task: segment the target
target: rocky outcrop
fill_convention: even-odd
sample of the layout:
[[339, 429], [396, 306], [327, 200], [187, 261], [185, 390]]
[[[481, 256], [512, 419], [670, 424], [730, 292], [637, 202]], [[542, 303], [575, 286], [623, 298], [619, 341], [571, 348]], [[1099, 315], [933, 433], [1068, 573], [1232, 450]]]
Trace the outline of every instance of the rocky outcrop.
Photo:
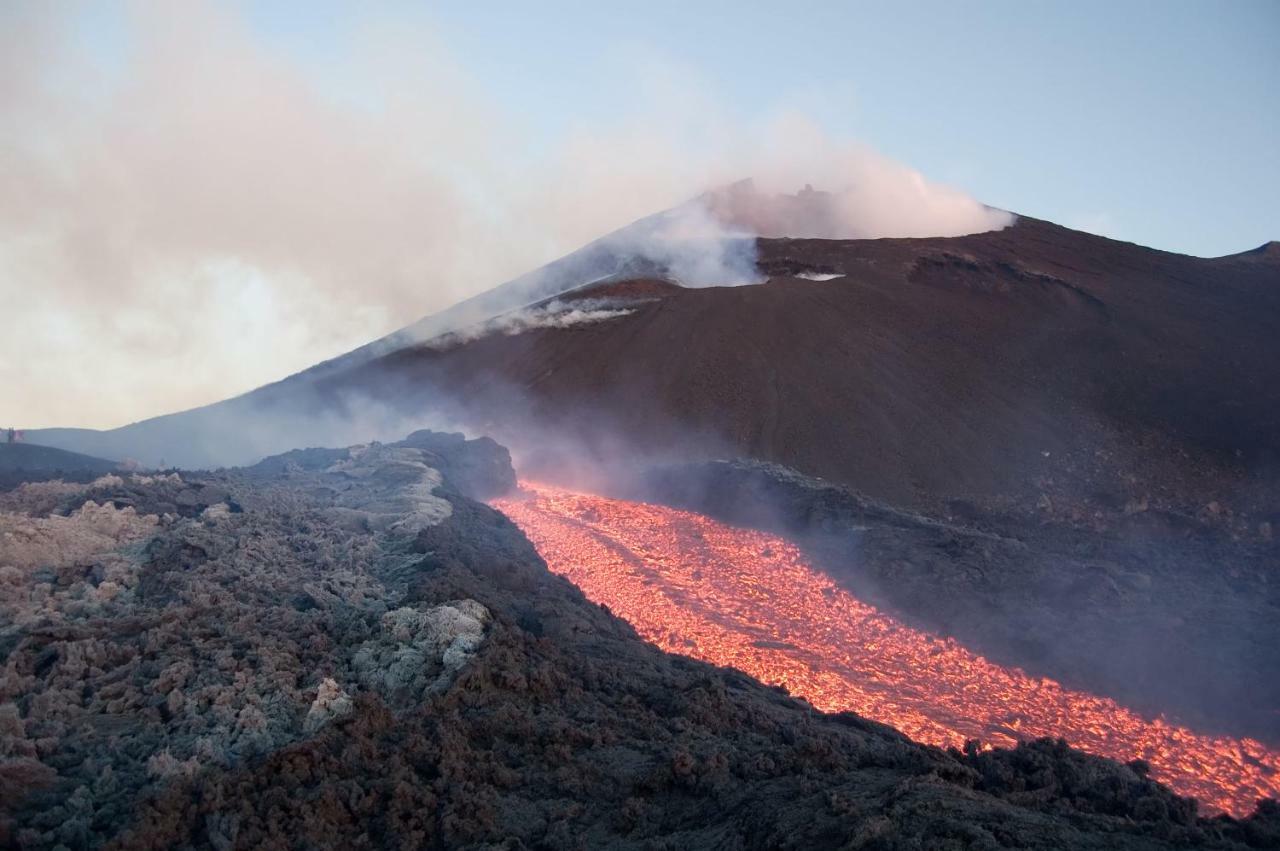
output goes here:
[[486, 500], [503, 494], [515, 487], [516, 481], [508, 450], [489, 438], [485, 437], [466, 441], [462, 435], [419, 430], [409, 435], [400, 445], [417, 449], [427, 453], [427, 462], [437, 469], [465, 495], [478, 500]]
[[380, 636], [365, 643], [354, 654], [353, 665], [357, 677], [365, 687], [378, 691], [392, 704], [416, 704], [426, 693], [446, 690], [456, 673], [472, 659], [483, 640], [491, 615], [484, 606], [473, 600], [460, 600], [433, 607], [423, 611], [408, 606], [396, 609], [382, 616]]
[[317, 689], [317, 694], [303, 722], [304, 732], [311, 734], [332, 721], [346, 718], [353, 712], [354, 706], [350, 695], [343, 691], [333, 678], [325, 678]]

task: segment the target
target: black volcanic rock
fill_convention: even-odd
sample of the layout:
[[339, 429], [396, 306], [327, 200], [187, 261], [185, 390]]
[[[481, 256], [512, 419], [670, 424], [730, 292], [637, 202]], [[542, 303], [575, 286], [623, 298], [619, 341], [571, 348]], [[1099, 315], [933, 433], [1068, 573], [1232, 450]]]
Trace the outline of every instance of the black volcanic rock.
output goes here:
[[[566, 581], [551, 574], [516, 528], [500, 514], [463, 496], [424, 459], [459, 449], [451, 437], [419, 434], [403, 444], [308, 452], [249, 470], [127, 478], [133, 506], [66, 501], [58, 514], [0, 514], [0, 522], [22, 526], [21, 547], [2, 537], [5, 586], [27, 592], [5, 594], [0, 719], [0, 845], [22, 848], [172, 848], [400, 847], [1079, 848], [1265, 847], [1277, 835], [1274, 806], [1245, 821], [1197, 819], [1194, 806], [1146, 778], [1144, 768], [1085, 756], [1049, 740], [995, 753], [943, 751], [914, 744], [888, 728], [848, 714], [826, 715], [736, 672], [661, 653]], [[224, 495], [195, 516], [140, 514], [149, 489], [158, 505], [189, 490]], [[487, 444], [473, 444], [461, 469], [499, 470], [504, 457]], [[39, 498], [43, 489], [26, 486], [15, 498]]]

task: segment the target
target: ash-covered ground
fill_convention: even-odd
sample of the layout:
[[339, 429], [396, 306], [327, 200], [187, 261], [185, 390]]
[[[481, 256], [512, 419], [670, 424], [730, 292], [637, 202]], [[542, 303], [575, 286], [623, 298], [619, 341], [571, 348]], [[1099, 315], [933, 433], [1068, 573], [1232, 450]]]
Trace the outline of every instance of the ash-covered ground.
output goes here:
[[1280, 839], [1280, 810], [1270, 803], [1248, 820], [1198, 819], [1195, 806], [1145, 778], [1145, 768], [1086, 756], [1047, 739], [1008, 751], [944, 751], [915, 744], [892, 730], [848, 714], [827, 715], [737, 672], [662, 653], [547, 567], [508, 519], [477, 501], [500, 494], [515, 483], [507, 452], [493, 442], [420, 432], [397, 444], [289, 452], [248, 468], [212, 473], [106, 476], [89, 483], [30, 482], [0, 495], [0, 845], [22, 848], [602, 848], [1058, 848], [1273, 847]]

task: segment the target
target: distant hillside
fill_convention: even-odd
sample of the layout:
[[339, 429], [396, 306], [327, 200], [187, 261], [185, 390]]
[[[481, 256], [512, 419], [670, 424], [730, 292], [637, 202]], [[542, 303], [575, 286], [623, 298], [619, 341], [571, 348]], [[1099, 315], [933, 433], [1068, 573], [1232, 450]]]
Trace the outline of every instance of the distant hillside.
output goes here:
[[0, 489], [12, 487], [24, 481], [57, 477], [70, 481], [87, 481], [118, 468], [117, 462], [52, 447], [25, 443], [0, 443]]

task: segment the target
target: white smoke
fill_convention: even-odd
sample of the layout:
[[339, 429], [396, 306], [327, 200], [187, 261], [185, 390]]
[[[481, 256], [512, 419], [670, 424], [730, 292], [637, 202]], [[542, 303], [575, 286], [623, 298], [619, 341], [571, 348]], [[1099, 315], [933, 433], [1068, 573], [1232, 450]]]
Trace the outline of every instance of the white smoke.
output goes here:
[[717, 217], [703, 198], [680, 205], [662, 216], [649, 228], [644, 228], [620, 241], [616, 250], [633, 253], [646, 258], [665, 268], [668, 275], [686, 287], [729, 286], [759, 283], [761, 279], [756, 266], [756, 254], [753, 231]]
[[[556, 300], [542, 306], [519, 309], [467, 327], [435, 336], [420, 343], [425, 349], [444, 350], [495, 335], [513, 336], [537, 329], [549, 328], [560, 329], [602, 322], [627, 316], [635, 312], [635, 307], [622, 307], [617, 299], [583, 299], [568, 303]], [[637, 304], [634, 299], [629, 304]]]
[[853, 141], [834, 139], [801, 115], [785, 114], [773, 120], [761, 134], [759, 143], [747, 154], [744, 174], [753, 178], [753, 186], [735, 194], [727, 214], [728, 221], [766, 236], [779, 236], [842, 239], [955, 236], [1000, 229], [1014, 222], [1011, 213], [984, 205], [960, 191], [930, 181], [916, 171]]

